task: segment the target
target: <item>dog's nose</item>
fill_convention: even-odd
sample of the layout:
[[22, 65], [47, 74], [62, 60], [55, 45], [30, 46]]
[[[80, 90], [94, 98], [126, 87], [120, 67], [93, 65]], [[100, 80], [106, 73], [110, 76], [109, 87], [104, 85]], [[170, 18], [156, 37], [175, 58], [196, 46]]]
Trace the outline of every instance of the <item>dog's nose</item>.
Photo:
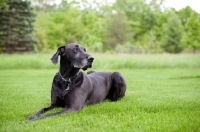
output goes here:
[[89, 62], [93, 62], [94, 58], [91, 56], [88, 57]]

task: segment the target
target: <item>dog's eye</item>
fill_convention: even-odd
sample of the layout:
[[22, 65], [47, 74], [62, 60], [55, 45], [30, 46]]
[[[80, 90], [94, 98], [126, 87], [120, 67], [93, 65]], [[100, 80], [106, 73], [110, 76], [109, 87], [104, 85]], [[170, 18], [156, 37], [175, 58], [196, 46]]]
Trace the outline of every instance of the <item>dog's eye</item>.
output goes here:
[[85, 53], [86, 51], [86, 49], [84, 48]]
[[79, 50], [78, 47], [76, 47], [72, 50], [75, 52], [77, 52]]

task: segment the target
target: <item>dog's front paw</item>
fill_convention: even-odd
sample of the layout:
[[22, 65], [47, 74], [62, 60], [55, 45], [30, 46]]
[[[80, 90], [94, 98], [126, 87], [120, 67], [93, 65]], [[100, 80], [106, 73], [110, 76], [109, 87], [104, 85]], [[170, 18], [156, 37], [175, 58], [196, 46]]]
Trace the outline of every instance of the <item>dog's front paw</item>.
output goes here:
[[32, 120], [36, 118], [36, 115], [30, 115], [28, 118], [28, 120]]

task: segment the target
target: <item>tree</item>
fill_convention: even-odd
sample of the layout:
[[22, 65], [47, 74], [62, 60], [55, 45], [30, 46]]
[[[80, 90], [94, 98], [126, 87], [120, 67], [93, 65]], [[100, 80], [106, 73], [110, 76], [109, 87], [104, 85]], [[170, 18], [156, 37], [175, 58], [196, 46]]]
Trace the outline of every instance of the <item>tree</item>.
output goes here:
[[[44, 36], [40, 38], [39, 39], [39, 43], [40, 47], [37, 48], [40, 50], [44, 50], [40, 48], [42, 44], [43, 45], [46, 45], [47, 42], [48, 46], [44, 48], [48, 48], [47, 47], [50, 49], [54, 49], [62, 45], [64, 45], [67, 43], [75, 43], [79, 42], [82, 38], [85, 32], [85, 28], [81, 19], [81, 12], [78, 8], [74, 7], [70, 7], [70, 8], [52, 13], [40, 12], [39, 16], [36, 23], [37, 29], [36, 31], [38, 36], [39, 35], [41, 34]], [[45, 37], [46, 41], [42, 41]], [[44, 19], [45, 18], [48, 20], [44, 21]]]
[[90, 49], [88, 50], [91, 50], [95, 52], [102, 52], [103, 50], [103, 36], [105, 32], [105, 28], [103, 26], [103, 22], [102, 17], [100, 17], [98, 12], [94, 11], [90, 10], [92, 11], [87, 12], [89, 13], [84, 13], [83, 17], [82, 15], [83, 22], [86, 28], [86, 30], [85, 34], [84, 34], [82, 39], [81, 42], [82, 43]]
[[1, 7], [0, 18], [0, 49], [2, 49], [0, 52], [4, 52], [9, 53], [17, 52], [32, 51], [33, 49], [33, 45], [35, 41], [35, 40], [32, 34], [33, 30], [34, 30], [33, 25], [35, 14], [32, 12], [31, 3], [27, 1], [19, 0], [7, 0], [6, 3], [8, 5], [8, 9], [3, 11], [1, 10], [5, 8], [6, 7]]
[[129, 40], [130, 36], [130, 29], [128, 21], [126, 17], [126, 16], [123, 11], [117, 10], [113, 10], [113, 12], [106, 16], [106, 20], [107, 20], [105, 25], [106, 29], [105, 38], [105, 43], [109, 45], [108, 47], [111, 48], [111, 47], [114, 48], [119, 44], [123, 44]]
[[0, 7], [1, 11], [4, 11], [8, 9], [8, 4], [7, 6], [6, 0], [1, 0], [0, 3]]
[[162, 42], [162, 47], [164, 51], [171, 53], [178, 53], [182, 51], [183, 49], [183, 48], [180, 42], [183, 34], [183, 27], [181, 23], [181, 21], [177, 14], [173, 11], [170, 12], [170, 16], [167, 20], [167, 23], [163, 24]]
[[198, 13], [194, 12], [193, 12], [191, 16], [188, 20], [185, 25], [187, 26], [185, 26], [186, 28], [186, 33], [185, 33], [183, 38], [182, 41], [186, 47], [191, 48], [193, 49], [193, 53], [195, 53], [196, 50], [200, 49], [200, 36], [199, 38], [200, 34], [200, 15]]
[[[146, 50], [146, 47], [148, 47], [148, 39], [149, 33], [151, 30], [160, 31], [158, 32], [162, 31], [158, 27], [160, 27], [160, 22], [158, 26], [157, 25], [157, 20], [160, 19], [161, 15], [161, 7], [163, 0], [120, 0], [116, 0], [116, 5], [122, 9], [126, 14], [127, 19], [130, 24], [131, 28], [132, 35], [129, 41], [131, 43], [140, 50], [142, 50], [139, 52]], [[157, 32], [153, 33], [157, 36], [158, 33]], [[156, 37], [156, 39], [159, 39], [161, 37]], [[156, 25], [157, 27], [157, 29], [155, 29], [155, 27]]]
[[6, 37], [4, 31], [5, 26], [2, 25], [2, 24], [4, 20], [2, 20], [6, 18], [5, 17], [4, 15], [7, 10], [8, 10], [8, 6], [5, 0], [4, 0], [0, 2], [0, 25], [1, 23], [0, 30], [0, 53], [5, 51], [6, 47], [5, 45], [5, 41]]
[[148, 48], [148, 52], [151, 53], [160, 53], [161, 51], [160, 47], [160, 43], [158, 42], [156, 38], [155, 31], [153, 30], [151, 30], [149, 34], [149, 39]]
[[190, 17], [193, 12], [194, 12], [191, 8], [190, 6], [186, 6], [186, 7], [181, 9], [177, 12], [179, 17], [181, 20], [183, 25], [185, 26], [185, 25], [187, 21]]

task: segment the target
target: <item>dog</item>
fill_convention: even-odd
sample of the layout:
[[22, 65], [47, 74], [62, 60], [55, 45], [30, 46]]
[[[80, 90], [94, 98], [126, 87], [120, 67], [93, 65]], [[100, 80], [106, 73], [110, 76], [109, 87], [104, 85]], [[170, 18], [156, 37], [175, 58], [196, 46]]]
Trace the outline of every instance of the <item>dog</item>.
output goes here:
[[[43, 108], [38, 111], [34, 114], [28, 117], [28, 121], [36, 120], [45, 118], [66, 113], [75, 111], [79, 111], [85, 106], [102, 102], [106, 99], [113, 101], [117, 101], [121, 98], [125, 96], [126, 87], [126, 83], [124, 77], [118, 72], [102, 72], [90, 71], [86, 74], [79, 69], [87, 70], [87, 69], [92, 67], [92, 65], [94, 58], [90, 55], [86, 53], [86, 49], [82, 46], [78, 44], [74, 44], [72, 43], [58, 48], [56, 53], [52, 56], [51, 60], [53, 64], [58, 64], [58, 58], [60, 55], [60, 66], [59, 70], [54, 77], [52, 84], [51, 95], [51, 103], [49, 107]], [[40, 115], [50, 110], [58, 107], [62, 107], [65, 109], [57, 113], [42, 115]]]

